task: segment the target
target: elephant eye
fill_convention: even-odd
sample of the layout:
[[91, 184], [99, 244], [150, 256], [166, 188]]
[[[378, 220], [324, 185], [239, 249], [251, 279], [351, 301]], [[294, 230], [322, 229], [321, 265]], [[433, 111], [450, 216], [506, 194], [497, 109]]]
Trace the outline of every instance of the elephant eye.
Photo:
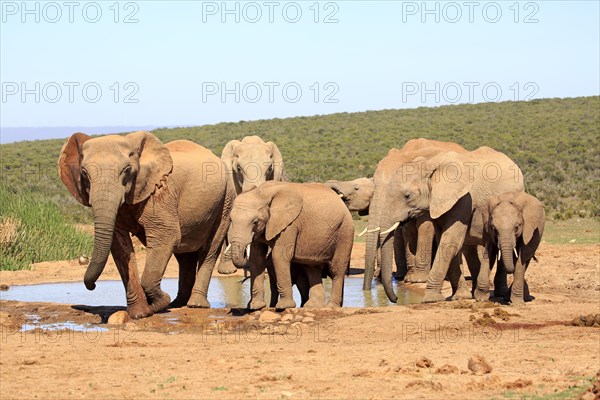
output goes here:
[[123, 170], [123, 174], [127, 175], [126, 176], [130, 175], [131, 171], [132, 170], [130, 165], [126, 166]]
[[405, 200], [409, 200], [411, 197], [411, 193], [409, 192], [405, 192], [404, 194], [404, 198]]
[[259, 221], [259, 220], [258, 218], [254, 218], [252, 222], [253, 225], [257, 225]]
[[237, 168], [238, 173], [242, 173], [242, 169], [240, 165], [238, 163]]
[[81, 170], [81, 175], [85, 180], [89, 179], [88, 173], [83, 167]]

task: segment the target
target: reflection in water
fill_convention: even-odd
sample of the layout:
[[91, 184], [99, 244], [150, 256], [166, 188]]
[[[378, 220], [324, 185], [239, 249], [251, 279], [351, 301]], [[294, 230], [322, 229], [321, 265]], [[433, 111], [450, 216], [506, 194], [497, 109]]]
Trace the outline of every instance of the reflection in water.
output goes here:
[[[7, 291], [0, 292], [0, 300], [15, 300], [33, 302], [53, 302], [71, 304], [82, 304], [92, 306], [100, 306], [104, 305], [119, 306], [126, 306], [124, 286], [121, 281], [97, 281], [97, 288], [93, 291], [88, 291], [82, 282], [41, 284], [35, 285], [13, 286]], [[250, 280], [241, 283], [242, 277], [213, 277], [210, 284], [208, 298], [213, 308], [236, 307], [245, 307], [250, 299]], [[348, 276], [345, 280], [344, 295], [344, 307], [376, 307], [393, 305], [388, 299], [381, 284], [374, 283], [370, 292], [362, 290], [362, 278]], [[394, 283], [394, 287], [398, 297], [398, 304], [406, 304], [419, 303], [422, 297], [422, 292], [407, 288], [403, 283]], [[173, 300], [177, 293], [177, 279], [171, 278], [162, 280], [162, 289], [168, 293]], [[327, 296], [331, 289], [331, 280], [327, 278], [324, 283]], [[266, 279], [266, 301], [269, 302], [270, 296], [269, 283]], [[294, 289], [294, 298], [299, 307], [300, 297], [298, 292]]]

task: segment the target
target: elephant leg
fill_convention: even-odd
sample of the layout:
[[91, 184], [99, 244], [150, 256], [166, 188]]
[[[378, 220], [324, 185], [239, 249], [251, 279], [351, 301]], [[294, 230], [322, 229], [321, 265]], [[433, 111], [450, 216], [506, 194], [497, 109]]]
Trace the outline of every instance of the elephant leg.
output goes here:
[[[277, 284], [277, 278], [275, 274], [271, 269], [271, 266], [266, 257], [267, 251], [266, 246], [255, 243], [251, 243], [251, 255], [248, 261], [248, 265], [250, 273], [250, 279], [251, 299], [247, 306], [248, 309], [253, 310], [258, 310], [266, 307], [265, 296], [265, 267], [269, 267], [269, 280], [272, 287]], [[271, 301], [278, 298], [278, 293], [272, 289], [271, 295]]]
[[477, 277], [478, 277], [481, 269], [481, 265], [479, 257], [477, 253], [477, 247], [470, 245], [465, 245], [462, 250], [462, 253], [465, 259], [470, 273], [472, 286], [471, 290], [472, 294], [476, 288]]
[[208, 290], [214, 267], [224, 242], [227, 231], [229, 227], [229, 213], [224, 210], [219, 224], [214, 228], [215, 232], [211, 240], [204, 245], [199, 252], [198, 261], [198, 266], [196, 272], [196, 279], [192, 289], [192, 293], [186, 306], [194, 308], [210, 308], [210, 303], [208, 300]]
[[141, 280], [141, 284], [153, 312], [157, 312], [167, 308], [171, 301], [170, 296], [162, 290], [160, 284], [169, 260], [173, 254], [172, 252], [174, 243], [168, 242], [158, 247], [148, 247], [147, 254], [146, 265]]
[[416, 270], [417, 235], [416, 221], [412, 220], [406, 223], [402, 228], [402, 232], [405, 249], [404, 248], [406, 262], [407, 266], [407, 272], [404, 279], [405, 282], [414, 282]]
[[187, 303], [191, 295], [193, 286], [194, 286], [196, 278], [196, 272], [199, 256], [199, 251], [187, 253], [175, 254], [177, 260], [179, 265], [179, 271], [178, 292], [176, 297], [169, 306], [171, 308], [177, 308], [184, 307]]
[[[332, 287], [329, 301], [327, 305], [329, 307], [341, 307], [343, 304], [344, 286], [345, 272], [348, 267], [351, 255], [353, 242], [351, 238], [349, 241], [340, 242], [336, 249], [330, 265], [329, 271], [332, 278]], [[391, 264], [391, 259], [386, 260], [387, 256], [382, 258], [384, 263], [388, 263]], [[391, 279], [391, 271], [389, 271], [389, 276]]]
[[308, 267], [297, 263], [291, 263], [291, 270], [292, 282], [297, 288], [301, 298], [301, 307], [304, 307], [310, 298], [310, 285], [308, 275], [309, 274]]
[[[506, 300], [508, 300], [510, 296], [510, 291], [508, 287], [507, 278], [507, 273], [502, 260], [499, 260], [497, 263], [496, 271], [494, 279], [494, 297], [499, 298], [503, 298]], [[497, 248], [491, 250], [490, 255], [490, 262], [492, 266], [496, 259], [498, 250]], [[494, 252], [493, 257], [491, 252]]]
[[519, 305], [523, 305], [525, 301], [524, 294], [524, 290], [525, 282], [524, 275], [526, 267], [522, 262], [521, 255], [520, 253], [515, 265], [515, 269], [513, 283], [512, 283], [510, 299], [512, 305], [518, 306]]
[[127, 311], [130, 317], [134, 319], [143, 318], [154, 314], [147, 302], [146, 296], [140, 283], [135, 255], [133, 246], [129, 232], [123, 230], [115, 229], [111, 246], [111, 252], [125, 288], [127, 303]]
[[417, 232], [416, 235], [416, 246], [415, 269], [413, 276], [412, 282], [426, 282], [430, 271], [432, 259], [432, 252], [435, 235], [435, 227], [432, 220], [427, 216], [417, 218], [416, 225]]
[[279, 292], [277, 286], [277, 279], [274, 266], [272, 257], [269, 257], [266, 261], [266, 267], [268, 274], [269, 283], [270, 291], [270, 302], [269, 307], [275, 307], [279, 298]]
[[[425, 303], [432, 302], [444, 301], [445, 299], [441, 292], [444, 280], [448, 272], [452, 260], [460, 254], [460, 250], [463, 245], [467, 229], [465, 221], [458, 220], [453, 222], [447, 227], [443, 231], [440, 236], [438, 249], [428, 278], [424, 297], [422, 301]], [[457, 284], [457, 289], [460, 285], [467, 284], [460, 282], [465, 280], [460, 272]]]
[[396, 267], [396, 277], [398, 280], [402, 280], [406, 277], [408, 270], [406, 256], [404, 239], [402, 231], [402, 228], [398, 227], [394, 232], [394, 256]]
[[273, 261], [277, 283], [277, 287], [280, 297], [275, 307], [277, 309], [296, 308], [296, 304], [293, 298], [291, 274], [291, 264], [295, 251], [295, 246], [297, 234], [296, 229], [288, 229], [278, 240], [274, 245], [272, 253]]
[[452, 287], [453, 294], [452, 295], [452, 300], [472, 299], [472, 295], [471, 291], [463, 275], [461, 267], [462, 252], [458, 252], [460, 253], [452, 259], [450, 263], [449, 268], [447, 275]]
[[231, 274], [236, 273], [237, 269], [233, 263], [231, 255], [231, 250], [228, 245], [227, 240], [226, 240], [222, 247], [221, 256], [218, 266], [218, 273], [228, 275], [226, 274]]
[[322, 276], [323, 267], [328, 268], [328, 266], [319, 265], [317, 266], [306, 265], [302, 270], [302, 275], [306, 277], [307, 289], [310, 288], [306, 292], [307, 300], [303, 306], [309, 308], [321, 308], [325, 306], [325, 299]]

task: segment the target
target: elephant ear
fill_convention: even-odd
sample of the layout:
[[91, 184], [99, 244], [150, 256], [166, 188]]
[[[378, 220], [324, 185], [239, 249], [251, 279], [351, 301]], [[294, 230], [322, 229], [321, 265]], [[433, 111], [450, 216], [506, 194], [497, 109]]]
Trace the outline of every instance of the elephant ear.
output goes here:
[[291, 191], [282, 189], [276, 191], [271, 200], [269, 212], [270, 216], [266, 226], [265, 236], [266, 240], [271, 240], [282, 232], [286, 228], [297, 218], [301, 211], [303, 206], [303, 200], [299, 195]]
[[140, 131], [129, 134], [125, 138], [132, 144], [133, 152], [133, 157], [138, 157], [139, 167], [132, 189], [126, 199], [128, 204], [136, 204], [148, 198], [161, 183], [165, 176], [171, 173], [173, 166], [173, 161], [169, 151], [165, 145], [157, 138], [152, 133], [144, 131]]
[[233, 161], [235, 154], [235, 149], [242, 143], [238, 140], [232, 140], [226, 144], [223, 149], [221, 156], [221, 160], [225, 163], [228, 173], [232, 173], [233, 169]]
[[270, 141], [265, 144], [270, 147], [272, 152], [273, 166], [273, 181], [289, 181], [289, 179], [285, 173], [285, 170], [282, 156], [276, 144]]
[[66, 141], [61, 150], [58, 162], [58, 173], [61, 180], [75, 199], [82, 204], [86, 206], [90, 206], [89, 201], [89, 195], [81, 180], [81, 170], [82, 148], [84, 143], [92, 137], [80, 132], [75, 133]]
[[447, 212], [464, 196], [470, 191], [473, 178], [470, 173], [469, 168], [465, 166], [464, 157], [455, 152], [445, 152], [437, 155], [424, 162], [426, 169], [426, 177], [428, 174], [428, 182], [430, 190], [430, 204], [429, 211], [432, 219], [436, 219]]
[[545, 214], [543, 204], [536, 198], [521, 191], [515, 198], [515, 202], [523, 208], [523, 231], [522, 235], [524, 244], [527, 245], [531, 240], [536, 229], [539, 231], [540, 238], [543, 233], [545, 218]]

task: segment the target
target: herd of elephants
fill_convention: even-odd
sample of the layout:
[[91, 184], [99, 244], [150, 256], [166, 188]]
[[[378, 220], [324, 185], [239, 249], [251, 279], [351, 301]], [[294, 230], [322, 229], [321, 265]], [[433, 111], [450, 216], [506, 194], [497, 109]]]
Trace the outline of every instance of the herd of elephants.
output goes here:
[[[409, 282], [426, 282], [423, 302], [443, 301], [442, 286], [447, 278], [452, 286], [452, 298], [484, 301], [490, 298], [490, 272], [497, 260], [493, 295], [521, 305], [529, 296], [524, 274], [542, 238], [545, 217], [542, 203], [524, 191], [523, 173], [507, 155], [484, 146], [469, 152], [458, 144], [420, 138], [407, 141], [401, 149], [391, 149], [378, 165], [372, 178], [320, 183], [291, 183], [286, 175], [282, 156], [276, 145], [253, 135], [227, 143], [220, 158], [199, 144], [181, 139], [164, 144], [150, 132], [140, 131], [123, 136], [109, 135], [94, 138], [82, 133], [74, 133], [63, 145], [58, 162], [59, 177], [76, 200], [92, 209], [94, 224], [94, 246], [84, 279], [85, 286], [92, 291], [111, 253], [126, 289], [127, 311], [132, 318], [143, 318], [170, 307], [211, 307], [206, 297], [214, 267], [220, 255], [219, 273], [230, 274], [243, 267], [250, 273], [251, 299], [247, 308], [254, 310], [265, 307], [265, 269], [268, 273], [271, 290], [270, 306], [279, 309], [296, 307], [292, 291], [295, 283], [305, 307], [339, 307], [343, 304], [344, 278], [348, 271], [355, 234], [351, 210], [369, 216], [367, 227], [358, 236], [366, 234], [364, 290], [370, 290], [377, 272], [390, 301], [397, 302], [392, 282], [394, 266], [397, 278]], [[173, 301], [161, 288], [161, 281], [173, 253], [179, 264], [178, 294]], [[136, 236], [147, 249], [146, 266], [139, 277], [131, 235]], [[460, 268], [463, 255], [473, 280], [469, 286]], [[327, 304], [322, 278], [332, 278], [332, 287]], [[515, 274], [510, 289], [507, 283], [507, 273]]]

